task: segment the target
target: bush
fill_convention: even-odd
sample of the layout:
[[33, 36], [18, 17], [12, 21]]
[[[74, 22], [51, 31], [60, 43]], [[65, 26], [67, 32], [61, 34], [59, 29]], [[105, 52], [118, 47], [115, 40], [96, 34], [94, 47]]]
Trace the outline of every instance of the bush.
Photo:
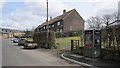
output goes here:
[[120, 55], [120, 51], [118, 50], [113, 50], [103, 49], [102, 47], [101, 54], [101, 58], [107, 60], [109, 60], [120, 61], [120, 57], [119, 59]]
[[55, 40], [56, 36], [54, 31], [49, 31], [49, 37], [47, 42], [47, 31], [42, 31], [40, 32], [35, 32], [33, 38], [34, 42], [36, 42], [40, 48], [41, 47], [50, 49], [53, 48], [55, 45]]
[[79, 55], [83, 55], [83, 47], [78, 47], [76, 50], [72, 51], [72, 53], [79, 54]]

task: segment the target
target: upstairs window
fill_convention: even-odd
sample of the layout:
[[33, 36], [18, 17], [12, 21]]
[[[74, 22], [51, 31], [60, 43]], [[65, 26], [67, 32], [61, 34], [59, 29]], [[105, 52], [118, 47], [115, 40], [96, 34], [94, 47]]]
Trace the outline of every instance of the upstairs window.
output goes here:
[[62, 27], [60, 30], [59, 28], [59, 32], [62, 32], [63, 31]]
[[51, 26], [54, 27], [54, 24]]
[[60, 22], [57, 22], [57, 25], [60, 25]]
[[44, 29], [46, 29], [45, 25], [43, 28]]
[[40, 31], [42, 29], [40, 28], [37, 30]]

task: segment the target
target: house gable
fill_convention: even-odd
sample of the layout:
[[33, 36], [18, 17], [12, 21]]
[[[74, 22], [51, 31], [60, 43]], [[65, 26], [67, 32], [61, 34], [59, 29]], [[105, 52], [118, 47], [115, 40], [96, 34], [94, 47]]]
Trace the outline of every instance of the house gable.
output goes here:
[[76, 31], [83, 30], [84, 26], [84, 20], [83, 19], [75, 9], [73, 9], [73, 11], [64, 18], [64, 28], [63, 26], [64, 29], [62, 30], [67, 31]]

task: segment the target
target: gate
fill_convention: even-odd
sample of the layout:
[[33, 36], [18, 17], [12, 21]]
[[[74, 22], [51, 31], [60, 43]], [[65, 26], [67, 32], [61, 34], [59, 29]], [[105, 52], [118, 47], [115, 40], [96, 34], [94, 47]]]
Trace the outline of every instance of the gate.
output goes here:
[[78, 47], [79, 49], [79, 40], [71, 40], [71, 51], [73, 51], [77, 49]]

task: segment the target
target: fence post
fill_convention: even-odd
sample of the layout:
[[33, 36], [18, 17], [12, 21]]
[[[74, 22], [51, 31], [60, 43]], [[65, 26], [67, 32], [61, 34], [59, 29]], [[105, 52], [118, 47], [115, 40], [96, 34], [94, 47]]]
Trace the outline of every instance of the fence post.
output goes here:
[[74, 42], [75, 41], [71, 40], [71, 51], [73, 51], [73, 48]]

